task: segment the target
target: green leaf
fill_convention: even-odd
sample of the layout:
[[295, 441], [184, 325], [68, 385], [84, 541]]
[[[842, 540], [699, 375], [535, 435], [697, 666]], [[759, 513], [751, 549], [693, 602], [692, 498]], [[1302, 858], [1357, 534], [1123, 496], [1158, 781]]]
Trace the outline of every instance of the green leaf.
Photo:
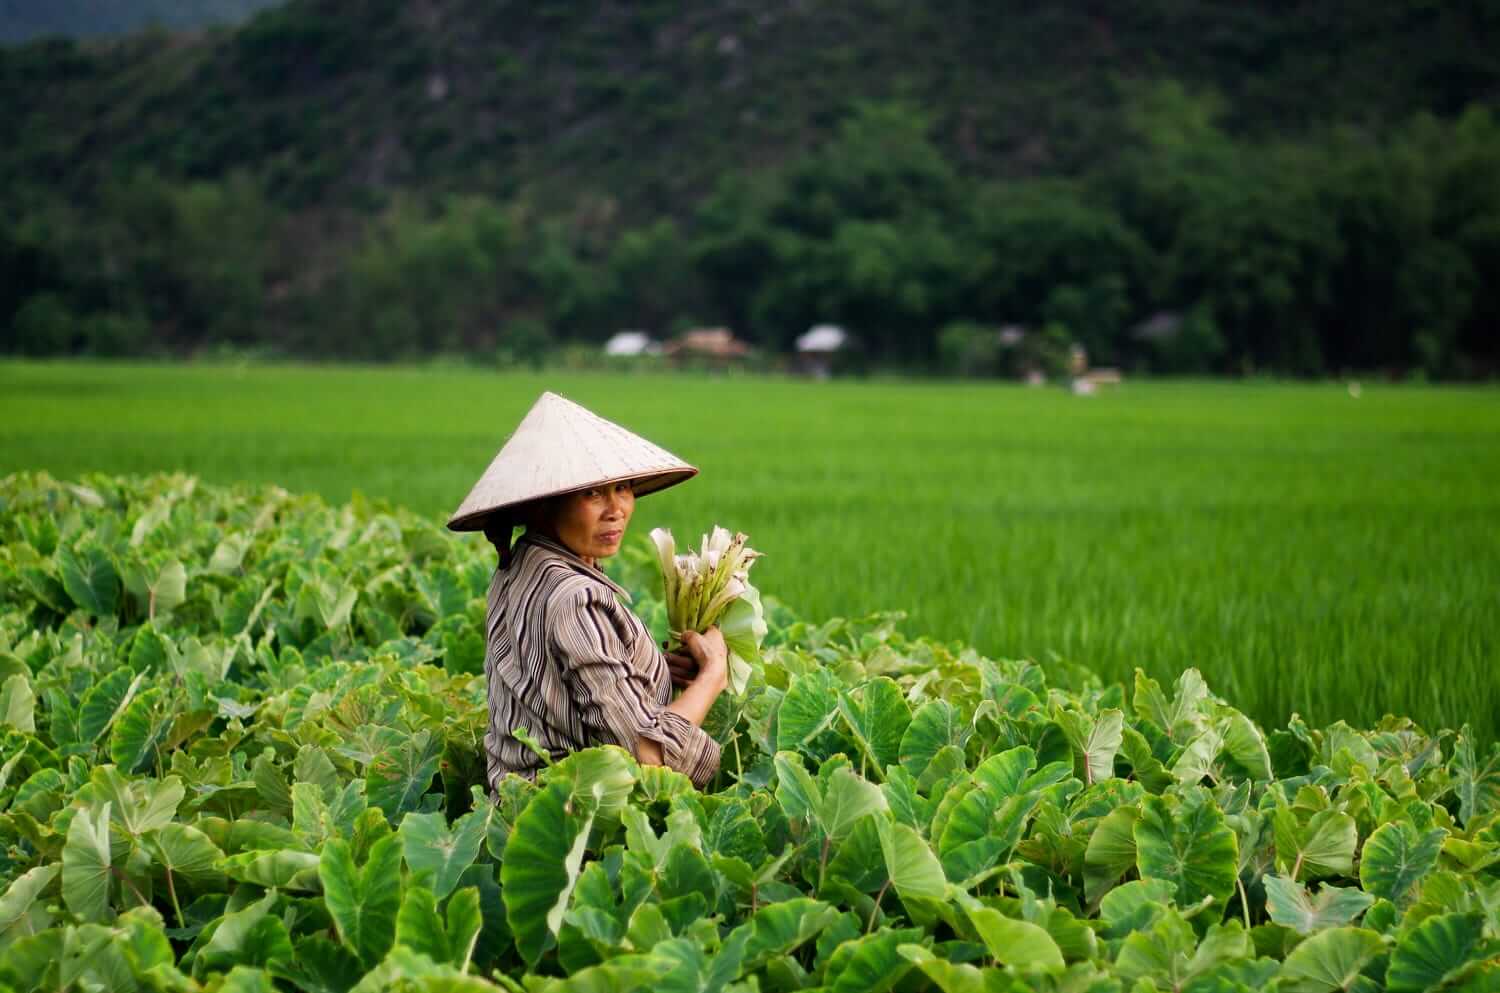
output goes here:
[[627, 804], [636, 785], [640, 767], [629, 753], [617, 746], [608, 745], [591, 747], [574, 752], [548, 769], [545, 775], [545, 782], [561, 777], [568, 779], [573, 785], [573, 797], [585, 800], [599, 817], [614, 819]]
[[946, 745], [962, 749], [971, 731], [955, 707], [945, 700], [931, 700], [921, 706], [914, 715], [901, 740], [899, 762], [914, 778], [921, 779], [929, 764]]
[[364, 972], [357, 958], [352, 952], [321, 934], [301, 938], [296, 944], [294, 958], [290, 961], [273, 961], [268, 969], [277, 977], [288, 980], [307, 993], [347, 993], [360, 979]]
[[1136, 713], [1152, 721], [1176, 743], [1182, 744], [1202, 733], [1208, 723], [1203, 708], [1209, 697], [1209, 691], [1200, 674], [1194, 667], [1183, 670], [1178, 680], [1174, 700], [1168, 702], [1159, 685], [1137, 668], [1135, 676], [1134, 708]]
[[1132, 932], [1148, 930], [1157, 921], [1175, 896], [1175, 886], [1171, 881], [1156, 879], [1129, 881], [1109, 891], [1100, 901], [1099, 918], [1104, 924], [1103, 937], [1116, 939], [1124, 938]]
[[885, 797], [878, 786], [862, 778], [846, 766], [839, 766], [829, 777], [816, 816], [827, 837], [836, 842], [842, 840], [860, 819], [873, 813], [887, 809]]
[[911, 713], [899, 686], [888, 677], [877, 677], [860, 687], [857, 700], [846, 694], [839, 694], [838, 705], [845, 724], [859, 747], [882, 779], [887, 767], [899, 761], [901, 741], [912, 719]]
[[165, 702], [162, 690], [157, 687], [152, 687], [140, 693], [128, 704], [114, 725], [110, 740], [110, 757], [124, 772], [131, 773], [154, 763], [157, 748], [165, 739], [175, 717]]
[[324, 889], [324, 901], [344, 944], [355, 952], [366, 968], [372, 968], [392, 946], [400, 900], [400, 839], [394, 834], [386, 834], [371, 844], [366, 864], [356, 869], [349, 843], [337, 838], [326, 841], [320, 858], [319, 877]]
[[1163, 797], [1148, 796], [1142, 801], [1141, 814], [1133, 830], [1137, 851], [1137, 864], [1142, 877], [1170, 880], [1176, 885], [1178, 906], [1192, 906], [1207, 897], [1222, 905], [1234, 890], [1238, 867], [1237, 838], [1208, 794], [1200, 789], [1191, 789], [1183, 795], [1176, 808]]
[[1309, 880], [1350, 874], [1358, 833], [1354, 819], [1342, 811], [1328, 809], [1316, 811], [1305, 824], [1300, 822], [1294, 809], [1279, 805], [1272, 816], [1278, 868], [1292, 878]]
[[772, 958], [788, 954], [819, 934], [839, 916], [839, 911], [828, 903], [805, 897], [798, 897], [763, 907], [725, 938], [724, 947], [739, 943], [744, 951], [737, 978], [756, 969]]
[[1272, 921], [1307, 935], [1323, 929], [1348, 925], [1374, 903], [1374, 897], [1357, 889], [1324, 885], [1315, 897], [1301, 884], [1277, 875], [1266, 875], [1264, 879], [1267, 911]]
[[231, 878], [269, 888], [315, 890], [319, 889], [321, 861], [319, 855], [285, 849], [275, 850], [254, 850], [238, 853], [222, 860], [217, 866]]
[[1436, 866], [1447, 831], [1440, 827], [1423, 832], [1407, 821], [1393, 821], [1382, 826], [1369, 836], [1362, 851], [1359, 874], [1362, 887], [1367, 893], [1389, 900], [1400, 908], [1415, 900], [1417, 883]]
[[401, 815], [417, 809], [418, 800], [427, 791], [437, 770], [442, 751], [442, 743], [430, 730], [424, 729], [413, 734], [396, 747], [382, 751], [373, 758], [366, 771], [366, 794], [370, 803], [380, 808], [392, 825], [397, 824]]
[[285, 926], [280, 918], [270, 915], [279, 897], [278, 891], [271, 889], [259, 900], [239, 910], [228, 913], [215, 924], [209, 937], [193, 961], [194, 975], [202, 979], [210, 971], [221, 971], [236, 965], [262, 966], [274, 960], [289, 961], [294, 954]]
[[488, 812], [475, 810], [460, 818], [450, 827], [442, 813], [421, 814], [406, 813], [399, 830], [406, 862], [413, 873], [427, 873], [432, 893], [437, 900], [445, 899], [454, 889], [460, 876], [477, 857], [485, 836]]
[[1500, 742], [1492, 743], [1488, 759], [1481, 764], [1477, 759], [1475, 742], [1468, 725], [1464, 725], [1458, 737], [1451, 762], [1451, 774], [1460, 803], [1459, 820], [1467, 829], [1476, 817], [1500, 810]]
[[1273, 778], [1272, 765], [1266, 741], [1259, 728], [1247, 717], [1238, 711], [1232, 711], [1222, 727], [1223, 751], [1253, 780], [1268, 781]]
[[50, 925], [51, 915], [39, 901], [63, 867], [55, 863], [33, 868], [17, 877], [0, 896], [0, 950], [16, 939], [37, 933]]
[[838, 747], [837, 735], [829, 731], [838, 718], [839, 687], [836, 677], [824, 668], [794, 678], [785, 695], [777, 712], [777, 751], [802, 751], [818, 761], [828, 758]]
[[119, 574], [106, 551], [97, 545], [89, 543], [75, 548], [63, 543], [57, 550], [56, 559], [62, 584], [68, 595], [78, 607], [97, 617], [113, 616], [117, 611], [122, 586]]
[[875, 932], [840, 944], [829, 958], [824, 971], [824, 985], [833, 993], [884, 993], [901, 980], [913, 965], [897, 952], [897, 947], [921, 940], [924, 931], [917, 928], [897, 929], [881, 928]]
[[27, 734], [36, 732], [34, 718], [36, 698], [28, 678], [20, 673], [9, 675], [0, 685], [0, 725], [7, 725]]
[[898, 953], [915, 964], [942, 993], [1012, 993], [1016, 988], [1006, 973], [996, 969], [980, 969], [968, 964], [954, 963], [936, 956], [929, 950], [919, 945], [905, 944], [898, 947]]
[[177, 876], [199, 885], [222, 877], [223, 873], [217, 867], [219, 861], [224, 857], [223, 853], [204, 832], [193, 826], [179, 823], [169, 823], [155, 830], [149, 837], [149, 844], [156, 862]]
[[1318, 932], [1301, 943], [1288, 954], [1283, 964], [1280, 989], [1284, 993], [1331, 993], [1335, 990], [1349, 990], [1363, 968], [1384, 948], [1380, 936], [1375, 932], [1359, 928], [1343, 927]]
[[531, 968], [554, 942], [579, 874], [594, 816], [592, 810], [582, 810], [572, 800], [572, 784], [561, 778], [534, 795], [517, 820], [507, 840], [501, 867], [502, 894], [508, 921], [523, 959]]
[[928, 844], [916, 830], [905, 824], [894, 822], [884, 817], [877, 817], [875, 821], [887, 875], [897, 894], [904, 900], [909, 898], [943, 900], [947, 898], [948, 884], [942, 866]]
[[423, 886], [413, 884], [406, 888], [397, 917], [395, 942], [428, 956], [435, 962], [446, 962], [450, 960], [451, 951], [446, 930], [437, 910], [437, 902], [432, 891]]
[[968, 917], [992, 956], [1003, 964], [1022, 968], [1063, 969], [1065, 964], [1061, 951], [1052, 937], [1042, 928], [1028, 922], [1007, 918], [998, 911], [987, 907], [969, 907], [967, 911]]
[[1084, 869], [1086, 898], [1093, 903], [1112, 888], [1126, 872], [1136, 865], [1137, 857], [1135, 831], [1140, 812], [1134, 805], [1117, 808], [1098, 821], [1087, 843], [1084, 855]]
[[1087, 785], [1112, 777], [1114, 759], [1121, 746], [1124, 722], [1122, 710], [1107, 709], [1099, 712], [1096, 717], [1077, 711], [1067, 710], [1057, 712], [1055, 719], [1073, 749]]
[[112, 862], [109, 829], [110, 804], [106, 801], [95, 810], [81, 810], [76, 813], [70, 825], [63, 850], [62, 889], [64, 901], [69, 909], [85, 921], [104, 922], [109, 918], [109, 894]]
[[1432, 916], [1420, 922], [1398, 941], [1392, 953], [1386, 976], [1387, 989], [1392, 993], [1419, 993], [1424, 990], [1443, 988], [1457, 978], [1470, 962], [1486, 954], [1494, 954], [1494, 948], [1487, 953], [1481, 950], [1484, 925], [1484, 916], [1476, 913], [1446, 913]]
[[80, 703], [79, 716], [79, 740], [88, 743], [93, 743], [102, 736], [132, 699], [145, 679], [145, 674], [138, 674], [126, 667], [120, 667], [111, 672], [85, 692]]

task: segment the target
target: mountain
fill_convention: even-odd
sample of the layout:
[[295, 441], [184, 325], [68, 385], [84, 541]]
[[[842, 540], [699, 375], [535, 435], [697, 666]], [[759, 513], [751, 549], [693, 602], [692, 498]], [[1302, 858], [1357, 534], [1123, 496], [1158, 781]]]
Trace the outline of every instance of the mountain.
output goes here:
[[567, 206], [595, 196], [629, 217], [681, 212], [725, 173], [774, 165], [820, 144], [859, 101], [902, 99], [931, 117], [934, 142], [965, 172], [983, 177], [1075, 174], [1111, 157], [1122, 141], [1125, 104], [1134, 83], [1167, 78], [1216, 97], [1229, 132], [1279, 138], [1335, 121], [1376, 131], [1423, 109], [1442, 115], [1500, 95], [1500, 6], [1387, 0], [1306, 0], [1291, 10], [1275, 0], [1053, 0], [956, 0], [941, 5], [888, 0], [728, 0], [577, 3], [563, 0], [297, 0], [265, 11], [234, 31], [184, 38], [158, 35], [107, 44], [56, 43], [11, 49], [0, 55], [0, 181], [88, 190], [102, 174], [144, 163], [175, 177], [215, 177], [246, 168], [266, 176], [277, 198], [289, 203], [359, 202], [395, 189], [460, 190]]
[[283, 0], [0, 0], [0, 44], [13, 44], [46, 37], [91, 38], [131, 34], [154, 26], [178, 30], [242, 22], [254, 13]]

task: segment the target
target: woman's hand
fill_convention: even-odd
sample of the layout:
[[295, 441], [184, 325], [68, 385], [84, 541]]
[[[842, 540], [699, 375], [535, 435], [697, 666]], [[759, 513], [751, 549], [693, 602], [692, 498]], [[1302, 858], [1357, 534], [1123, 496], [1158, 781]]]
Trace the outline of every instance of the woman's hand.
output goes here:
[[698, 662], [690, 655], [679, 652], [667, 651], [667, 642], [662, 642], [664, 656], [667, 662], [673, 685], [676, 689], [681, 689], [691, 684], [699, 672]]
[[695, 683], [701, 681], [717, 695], [728, 685], [728, 651], [721, 630], [716, 626], [711, 626], [703, 635], [692, 631], [683, 633], [683, 644], [697, 664], [697, 674], [689, 681]]

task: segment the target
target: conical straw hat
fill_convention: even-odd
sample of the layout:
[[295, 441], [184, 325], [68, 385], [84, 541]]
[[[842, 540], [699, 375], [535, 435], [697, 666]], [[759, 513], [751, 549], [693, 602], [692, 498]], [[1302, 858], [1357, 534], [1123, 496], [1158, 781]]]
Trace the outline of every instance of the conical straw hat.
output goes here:
[[637, 480], [634, 490], [638, 496], [663, 489], [697, 475], [698, 470], [665, 450], [555, 393], [544, 391], [446, 524], [453, 531], [480, 531], [494, 512], [538, 499], [616, 481]]

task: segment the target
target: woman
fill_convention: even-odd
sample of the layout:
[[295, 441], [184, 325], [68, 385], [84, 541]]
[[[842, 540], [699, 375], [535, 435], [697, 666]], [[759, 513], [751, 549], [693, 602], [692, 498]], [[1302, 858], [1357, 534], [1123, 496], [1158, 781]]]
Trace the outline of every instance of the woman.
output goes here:
[[[719, 745], [700, 728], [705, 715], [727, 683], [727, 651], [718, 629], [683, 636], [688, 655], [667, 655], [653, 643], [643, 623], [624, 605], [630, 595], [599, 570], [599, 560], [619, 552], [637, 497], [686, 480], [698, 471], [669, 453], [557, 395], [544, 392], [447, 525], [453, 530], [483, 530], [500, 556], [488, 594], [486, 672], [488, 687], [487, 774], [492, 797], [506, 772], [533, 777], [544, 760], [512, 733], [523, 727], [555, 760], [576, 749], [604, 743], [620, 745], [642, 762], [676, 768], [702, 788], [719, 768]], [[512, 549], [511, 535], [517, 523], [527, 527]], [[674, 684], [683, 691], [673, 700]]]

